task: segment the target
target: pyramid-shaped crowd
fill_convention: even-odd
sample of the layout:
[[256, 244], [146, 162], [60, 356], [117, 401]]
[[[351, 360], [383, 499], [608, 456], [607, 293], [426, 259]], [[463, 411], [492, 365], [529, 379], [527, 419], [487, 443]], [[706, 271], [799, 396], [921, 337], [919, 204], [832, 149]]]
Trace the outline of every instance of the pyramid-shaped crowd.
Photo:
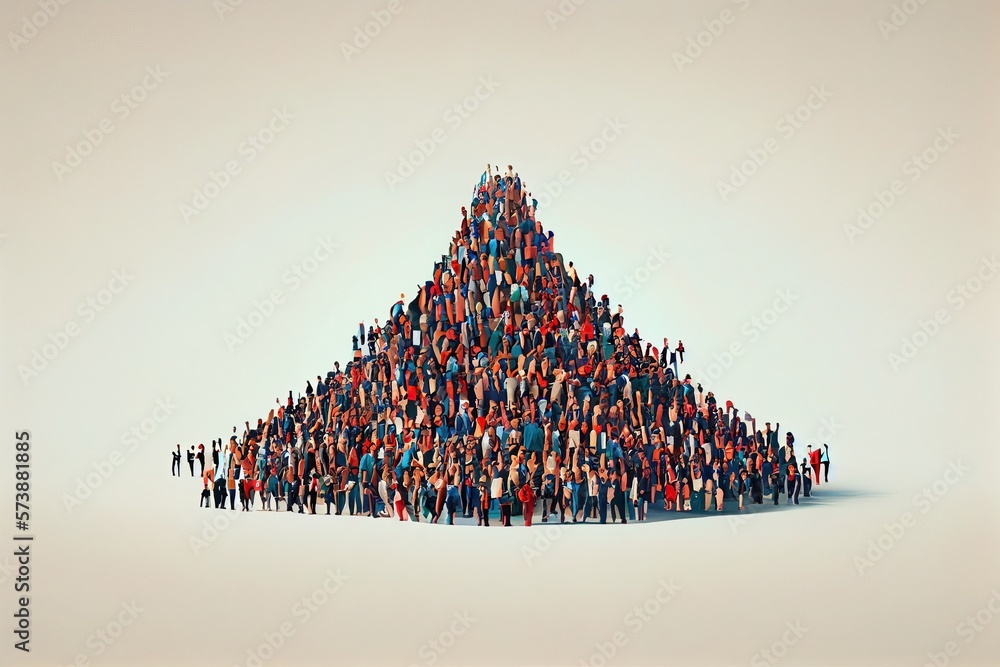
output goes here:
[[244, 510], [251, 510], [259, 497], [262, 509], [316, 513], [318, 502], [325, 511], [422, 521], [511, 524], [511, 517], [560, 522], [646, 520], [648, 508], [701, 512], [743, 509], [745, 503], [779, 502], [779, 493], [796, 504], [829, 465], [827, 449], [811, 451], [798, 463], [791, 432], [780, 444], [778, 431], [736, 411], [678, 371], [685, 354], [680, 340], [672, 350], [666, 338], [659, 349], [625, 328], [622, 306], [595, 292], [593, 276], [583, 278], [555, 249], [554, 237], [536, 218], [537, 204], [510, 165], [504, 173], [486, 169], [445, 255], [411, 301], [400, 300], [390, 307], [387, 319], [356, 331], [353, 360], [307, 382], [303, 396], [292, 395], [227, 443], [213, 441], [210, 462], [203, 447], [187, 455], [202, 462], [203, 505], [234, 509], [237, 492]]

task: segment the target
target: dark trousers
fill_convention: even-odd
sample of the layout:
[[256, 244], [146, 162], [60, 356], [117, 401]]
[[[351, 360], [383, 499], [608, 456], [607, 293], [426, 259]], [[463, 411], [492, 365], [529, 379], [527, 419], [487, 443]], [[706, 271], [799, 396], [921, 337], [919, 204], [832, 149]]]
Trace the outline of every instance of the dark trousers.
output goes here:
[[180, 476], [180, 459], [174, 459], [172, 462], [171, 472], [173, 476]]
[[214, 493], [215, 508], [225, 509], [226, 502], [225, 485], [225, 480], [221, 479], [217, 479], [214, 483], [213, 489]]
[[614, 523], [616, 511], [619, 516], [622, 523], [627, 523], [627, 517], [628, 515], [626, 505], [626, 497], [624, 492], [616, 493], [615, 496], [612, 507], [612, 520]]
[[193, 459], [188, 461], [190, 470], [190, 473], [193, 478], [194, 474], [194, 461]]
[[206, 488], [202, 492], [199, 504], [199, 507], [211, 508], [210, 499], [211, 495], [210, 491]]
[[501, 526], [511, 526], [511, 504], [508, 502], [504, 502], [500, 504], [500, 510]]
[[828, 483], [829, 463], [830, 462], [826, 461], [822, 462], [824, 477], [824, 483]]
[[605, 524], [607, 522], [608, 506], [608, 502], [605, 493], [601, 493], [600, 497], [598, 499], [598, 508], [599, 520], [601, 524]]

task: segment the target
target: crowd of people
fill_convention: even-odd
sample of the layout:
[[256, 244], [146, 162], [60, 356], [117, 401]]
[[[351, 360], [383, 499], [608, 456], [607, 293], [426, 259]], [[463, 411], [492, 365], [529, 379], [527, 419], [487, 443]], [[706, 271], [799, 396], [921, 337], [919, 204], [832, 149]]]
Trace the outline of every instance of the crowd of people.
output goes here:
[[[659, 349], [626, 329], [622, 306], [595, 292], [593, 275], [583, 276], [555, 250], [554, 237], [536, 218], [537, 203], [509, 164], [505, 173], [488, 165], [445, 255], [408, 304], [402, 294], [383, 321], [360, 327], [353, 339], [353, 360], [307, 382], [302, 395], [289, 395], [239, 435], [213, 441], [209, 457], [203, 444], [186, 452], [191, 477], [197, 461], [202, 479], [201, 506], [234, 510], [238, 496], [242, 510], [321, 512], [454, 524], [458, 515], [484, 526], [540, 522], [645, 521], [651, 508], [680, 512], [742, 510], [746, 504], [797, 503], [829, 474], [829, 448], [810, 449], [799, 462], [791, 431], [779, 442], [780, 424], [763, 424], [680, 373], [685, 348], [664, 338]], [[181, 475], [181, 445], [173, 453], [173, 474]]]

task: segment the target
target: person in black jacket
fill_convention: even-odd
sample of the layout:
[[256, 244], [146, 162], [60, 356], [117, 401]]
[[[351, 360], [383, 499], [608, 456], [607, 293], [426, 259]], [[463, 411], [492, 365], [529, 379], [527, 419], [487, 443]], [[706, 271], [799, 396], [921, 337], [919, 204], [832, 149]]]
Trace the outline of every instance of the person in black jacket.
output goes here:
[[754, 469], [751, 475], [749, 476], [751, 501], [754, 504], [763, 504], [763, 484], [761, 475]]

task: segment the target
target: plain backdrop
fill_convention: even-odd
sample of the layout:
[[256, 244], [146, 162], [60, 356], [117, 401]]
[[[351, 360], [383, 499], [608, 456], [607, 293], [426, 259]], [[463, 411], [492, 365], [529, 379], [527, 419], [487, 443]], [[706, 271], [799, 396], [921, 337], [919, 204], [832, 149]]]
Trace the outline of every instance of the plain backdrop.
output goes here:
[[[242, 664], [287, 620], [295, 631], [264, 664], [925, 664], [935, 653], [959, 664], [989, 664], [1000, 652], [1000, 623], [986, 605], [1000, 585], [996, 484], [997, 340], [998, 160], [998, 8], [991, 2], [403, 2], [37, 3], [19, 0], [3, 4], [0, 120], [2, 413], [4, 497], [13, 505], [13, 433], [30, 429], [32, 440], [32, 653], [15, 652], [5, 624], [4, 664]], [[224, 437], [350, 354], [350, 336], [431, 275], [487, 162], [514, 167], [542, 203], [538, 214], [562, 253], [656, 345], [684, 340], [687, 372], [739, 408], [831, 449], [833, 481], [808, 508], [632, 526], [491, 530], [279, 515], [219, 513], [196, 508], [199, 482], [168, 476], [170, 450]], [[348, 579], [304, 620], [293, 606], [338, 570]], [[5, 557], [0, 616], [13, 623], [12, 557]], [[132, 601], [144, 611], [109, 643], [121, 606]], [[680, 587], [670, 603], [651, 603], [663, 577]], [[477, 619], [459, 636], [450, 635], [456, 612]], [[770, 313], [781, 292], [792, 305]], [[877, 214], [858, 227], [859, 207]]]

